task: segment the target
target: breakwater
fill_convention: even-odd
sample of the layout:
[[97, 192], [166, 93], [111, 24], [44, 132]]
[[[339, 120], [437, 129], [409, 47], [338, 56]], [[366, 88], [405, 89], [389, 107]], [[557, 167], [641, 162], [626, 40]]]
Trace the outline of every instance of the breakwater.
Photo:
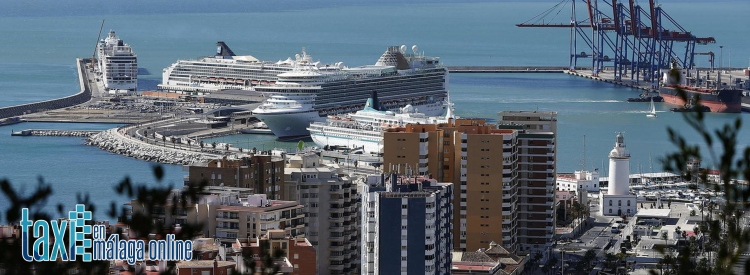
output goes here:
[[0, 108], [0, 118], [4, 118], [18, 116], [27, 114], [68, 107], [84, 103], [90, 100], [92, 96], [91, 87], [88, 85], [92, 84], [87, 76], [87, 70], [85, 65], [86, 59], [79, 59], [76, 60], [81, 91], [73, 95], [61, 98], [38, 102]]
[[12, 135], [15, 136], [55, 136], [78, 137], [87, 137], [103, 132], [100, 130], [61, 130], [39, 129], [26, 129], [28, 130], [23, 130], [19, 132], [13, 132]]
[[120, 128], [107, 130], [95, 135], [89, 137], [85, 143], [87, 145], [96, 146], [107, 151], [143, 160], [167, 164], [173, 164], [188, 165], [198, 163], [206, 162], [211, 159], [219, 158], [219, 155], [170, 148], [146, 143], [134, 138], [128, 136], [124, 134], [128, 126]]
[[[450, 73], [563, 73], [571, 68], [564, 66], [446, 66], [446, 67]], [[579, 68], [582, 69], [587, 69], [585, 68]]]

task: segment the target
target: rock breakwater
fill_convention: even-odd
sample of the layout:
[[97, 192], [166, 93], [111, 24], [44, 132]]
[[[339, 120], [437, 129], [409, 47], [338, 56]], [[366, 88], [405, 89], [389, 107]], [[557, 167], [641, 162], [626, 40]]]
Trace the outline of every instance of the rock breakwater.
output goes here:
[[136, 139], [130, 138], [119, 132], [118, 129], [110, 129], [89, 137], [85, 144], [98, 147], [104, 150], [111, 152], [143, 160], [167, 164], [176, 164], [187, 165], [204, 162], [220, 157], [216, 155], [171, 148], [149, 144]]

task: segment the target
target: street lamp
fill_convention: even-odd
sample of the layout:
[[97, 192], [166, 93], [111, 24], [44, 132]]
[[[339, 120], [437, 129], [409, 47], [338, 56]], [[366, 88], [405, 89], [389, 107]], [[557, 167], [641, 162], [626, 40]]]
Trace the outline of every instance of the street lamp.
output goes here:
[[719, 46], [720, 48], [720, 63], [719, 70], [721, 71], [723, 68], [723, 46]]

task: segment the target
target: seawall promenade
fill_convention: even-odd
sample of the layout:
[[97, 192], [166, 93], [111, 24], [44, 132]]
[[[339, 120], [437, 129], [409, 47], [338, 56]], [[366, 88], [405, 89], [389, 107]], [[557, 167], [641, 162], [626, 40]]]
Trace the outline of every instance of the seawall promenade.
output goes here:
[[88, 71], [86, 68], [86, 59], [77, 58], [76, 60], [79, 77], [79, 82], [81, 89], [81, 91], [73, 95], [61, 98], [38, 102], [0, 108], [0, 118], [4, 118], [39, 112], [56, 109], [64, 108], [84, 103], [90, 100], [92, 96], [91, 87], [92, 82], [89, 81], [90, 77], [87, 76]]

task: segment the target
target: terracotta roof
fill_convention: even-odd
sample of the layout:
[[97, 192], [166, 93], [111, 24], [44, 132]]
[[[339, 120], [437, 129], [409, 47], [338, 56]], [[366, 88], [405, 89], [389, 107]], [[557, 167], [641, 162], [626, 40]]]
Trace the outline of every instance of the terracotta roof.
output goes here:
[[463, 252], [462, 256], [461, 257], [461, 261], [474, 262], [497, 262], [493, 260], [493, 259], [483, 252], [479, 251], [475, 252]]
[[486, 254], [491, 255], [509, 255], [510, 253], [510, 252], [506, 250], [506, 249], [499, 245], [485, 251]]

